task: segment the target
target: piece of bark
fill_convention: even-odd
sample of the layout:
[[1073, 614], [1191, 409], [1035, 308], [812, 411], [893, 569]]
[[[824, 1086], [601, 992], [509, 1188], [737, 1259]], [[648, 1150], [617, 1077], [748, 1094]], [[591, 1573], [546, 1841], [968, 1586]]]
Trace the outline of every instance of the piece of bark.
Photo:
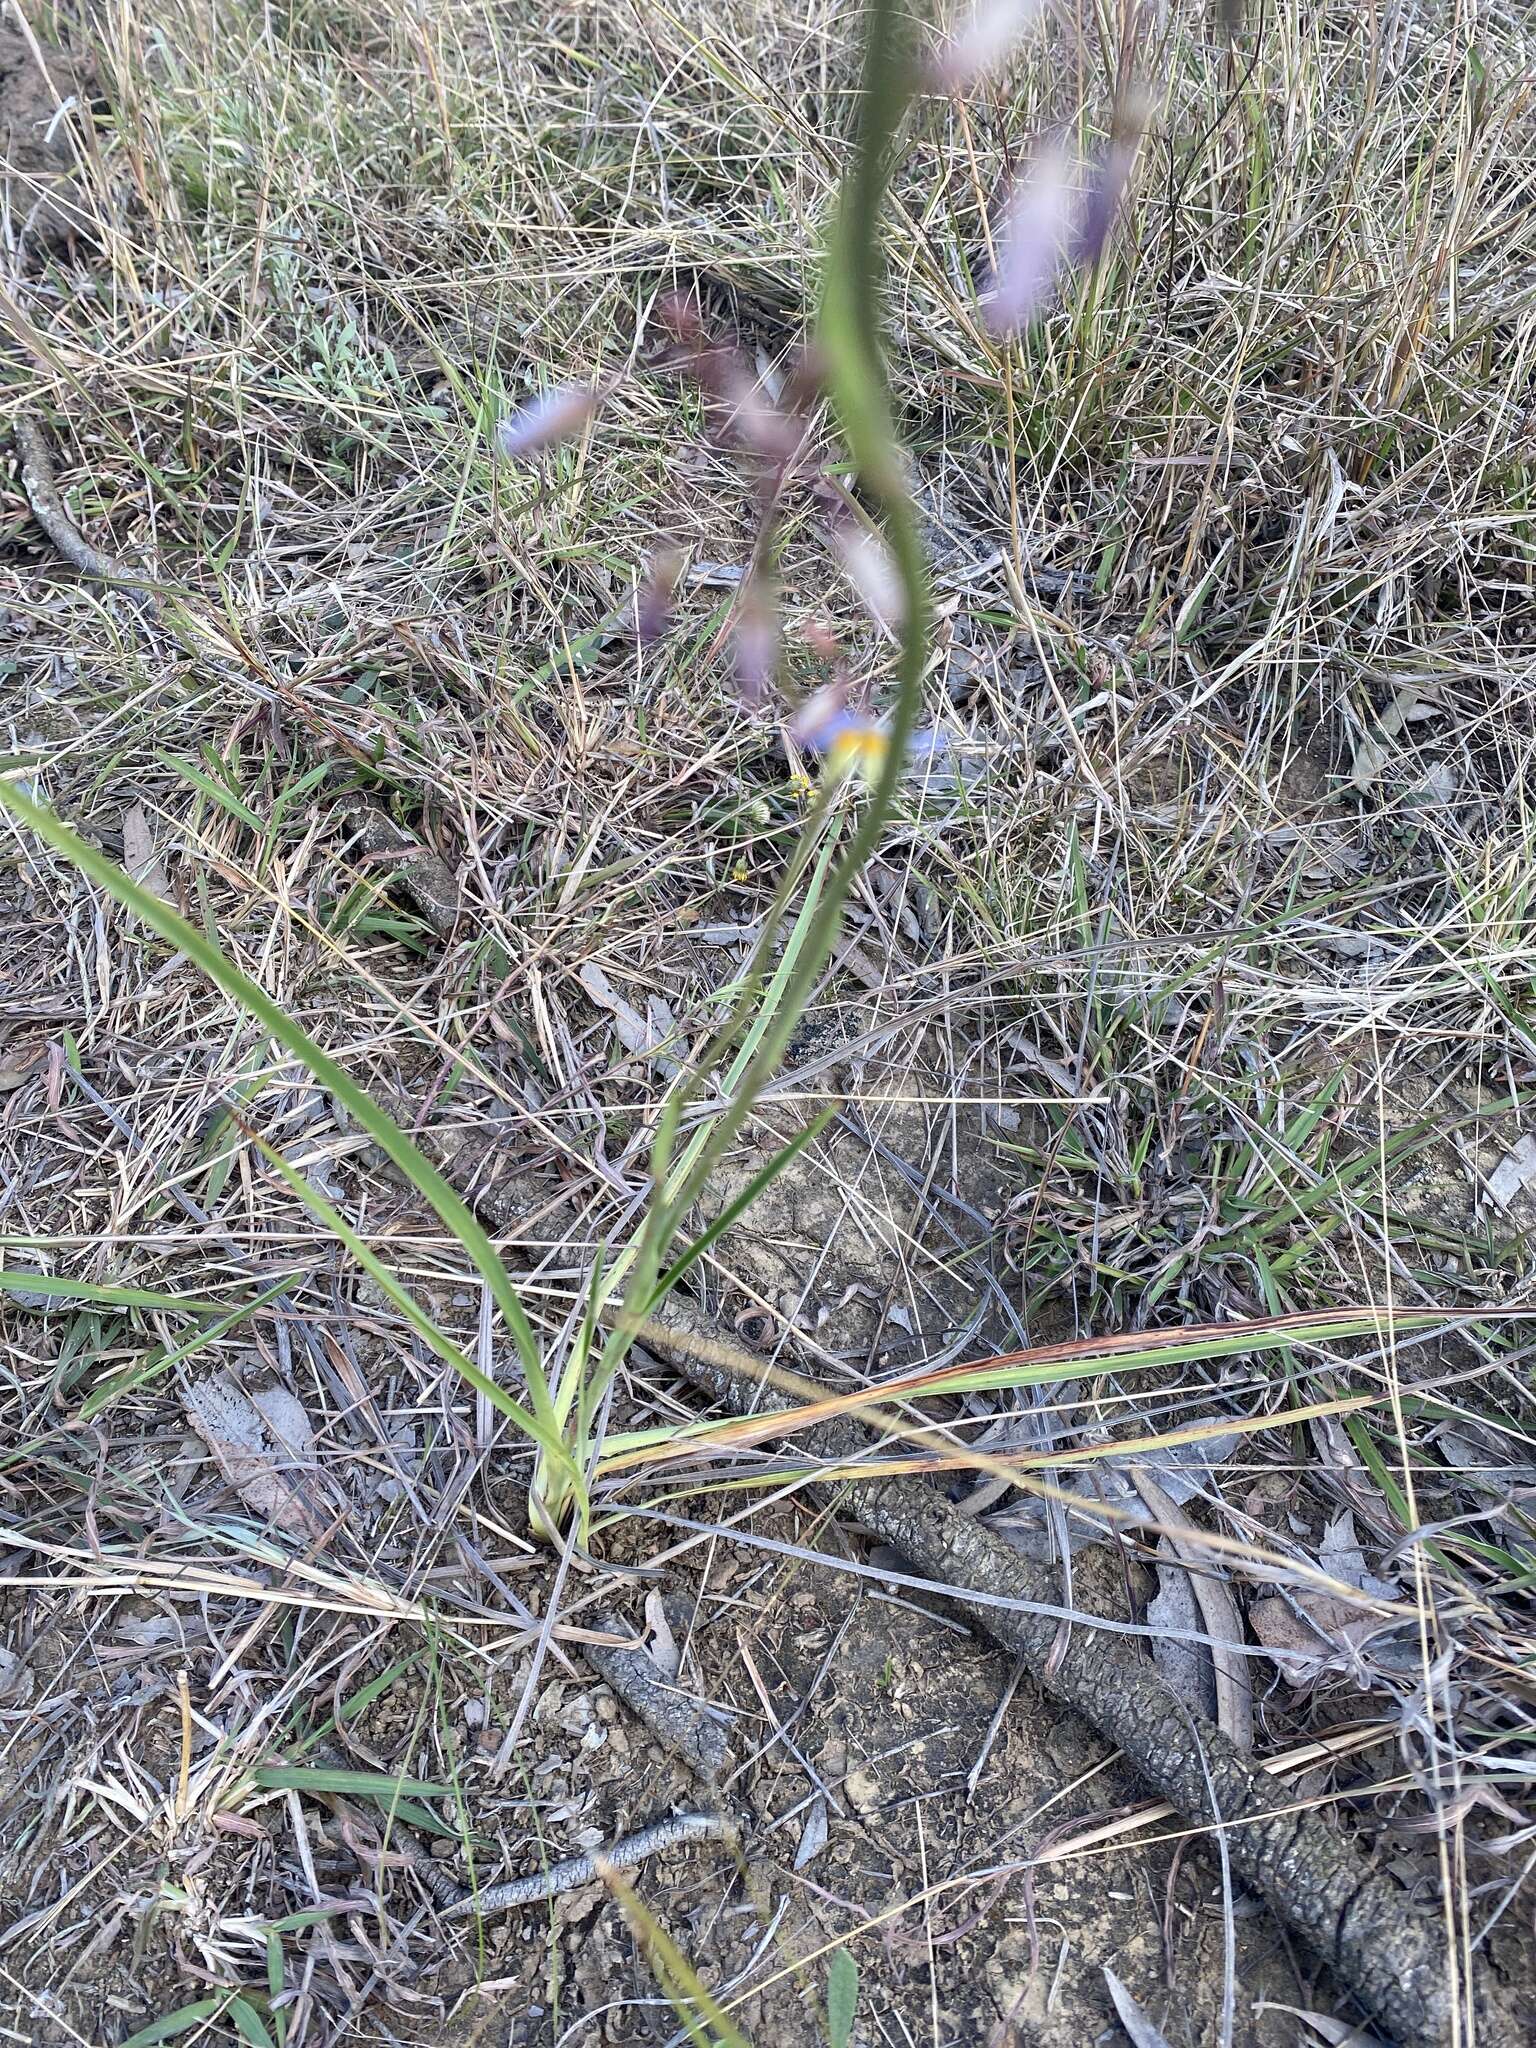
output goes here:
[[386, 862], [392, 871], [388, 885], [409, 898], [436, 938], [446, 943], [453, 937], [462, 907], [458, 881], [447, 862], [393, 820], [376, 802], [358, 799], [350, 808], [349, 817], [357, 829], [359, 850], [374, 868]]

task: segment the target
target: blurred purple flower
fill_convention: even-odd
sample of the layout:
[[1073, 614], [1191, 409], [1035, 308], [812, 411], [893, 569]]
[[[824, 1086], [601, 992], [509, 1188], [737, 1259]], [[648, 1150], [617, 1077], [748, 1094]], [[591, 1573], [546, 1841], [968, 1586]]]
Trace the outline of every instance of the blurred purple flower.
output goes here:
[[732, 626], [733, 649], [738, 690], [742, 703], [752, 709], [764, 704], [779, 670], [780, 640], [776, 601], [764, 575], [753, 570], [742, 585]]
[[679, 550], [664, 547], [651, 555], [636, 591], [636, 630], [640, 645], [649, 647], [664, 636], [671, 622], [672, 603], [684, 560]]
[[1058, 142], [1043, 149], [1011, 195], [997, 243], [996, 268], [992, 285], [982, 305], [992, 332], [1002, 338], [1022, 332], [1049, 301], [1070, 236], [1072, 196], [1064, 150]]
[[[795, 712], [786, 727], [793, 741], [807, 751], [823, 755], [834, 776], [856, 771], [869, 783], [875, 782], [891, 750], [888, 722], [848, 706], [849, 686], [846, 678], [837, 678], [812, 694]], [[943, 735], [930, 728], [912, 734], [908, 744], [908, 761], [927, 765], [940, 755], [947, 744]]]
[[819, 688], [799, 705], [789, 719], [787, 729], [797, 744], [810, 751], [823, 752], [857, 715], [848, 712], [849, 684], [845, 678], [839, 677]]
[[848, 684], [841, 678], [821, 687], [796, 710], [788, 724], [789, 735], [802, 749], [823, 755], [833, 774], [840, 775], [856, 768], [870, 781], [878, 774], [889, 745], [883, 725], [868, 714], [848, 708]]
[[905, 615], [905, 598], [894, 560], [879, 534], [854, 524], [837, 524], [830, 529], [829, 539], [848, 577], [875, 621], [893, 635], [898, 632]]
[[754, 452], [773, 462], [784, 462], [794, 451], [802, 435], [801, 423], [785, 412], [768, 396], [752, 364], [736, 348], [725, 347], [708, 350], [699, 358], [697, 374], [729, 412], [729, 423], [737, 438]]
[[704, 326], [697, 301], [681, 291], [674, 290], [661, 295], [656, 302], [655, 311], [658, 322], [675, 345], [696, 352], [705, 346]]
[[1146, 123], [1146, 108], [1135, 98], [1120, 112], [1110, 144], [1091, 174], [1071, 250], [1072, 261], [1089, 270], [1099, 260], [1121, 207]]
[[1012, 46], [1042, 8], [1044, 0], [976, 0], [966, 16], [960, 20], [932, 59], [930, 70], [934, 82], [944, 90], [957, 92], [965, 89], [996, 68], [1007, 56]]
[[908, 749], [908, 764], [913, 768], [932, 769], [948, 757], [951, 744], [950, 736], [943, 728], [930, 727], [920, 729], [913, 734]]
[[539, 394], [503, 418], [497, 425], [495, 436], [499, 452], [510, 460], [524, 460], [579, 433], [609, 394], [609, 387], [597, 386], [561, 385]]

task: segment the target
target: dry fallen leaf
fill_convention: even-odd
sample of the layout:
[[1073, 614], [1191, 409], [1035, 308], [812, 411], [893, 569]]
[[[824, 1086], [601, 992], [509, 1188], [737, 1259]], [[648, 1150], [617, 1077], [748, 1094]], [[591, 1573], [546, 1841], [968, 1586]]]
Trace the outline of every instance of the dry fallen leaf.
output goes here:
[[41, 1070], [48, 1053], [48, 1039], [45, 1032], [16, 1038], [0, 1045], [0, 1094], [5, 1094], [23, 1085]]
[[[1201, 1567], [1200, 1530], [1143, 1466], [1131, 1467], [1137, 1491], [1165, 1533], [1161, 1548], [1182, 1561], [1189, 1573], [1190, 1589], [1198, 1609], [1209, 1653], [1218, 1726], [1241, 1750], [1253, 1747], [1252, 1695], [1243, 1635], [1242, 1618], [1230, 1586], [1218, 1571]], [[1160, 1581], [1165, 1584], [1174, 1575], [1168, 1566], [1159, 1566]]]
[[1213, 1721], [1216, 1713], [1216, 1688], [1210, 1649], [1192, 1638], [1204, 1632], [1189, 1573], [1177, 1564], [1166, 1540], [1158, 1546], [1170, 1561], [1157, 1567], [1158, 1593], [1146, 1609], [1146, 1622], [1153, 1631], [1152, 1644], [1154, 1662], [1172, 1691], [1195, 1711]]
[[667, 1614], [665, 1596], [656, 1588], [646, 1595], [645, 1614], [649, 1636], [646, 1646], [649, 1656], [666, 1678], [675, 1680], [681, 1668], [681, 1652]]
[[1376, 1576], [1368, 1568], [1357, 1537], [1352, 1513], [1346, 1508], [1327, 1524], [1320, 1548], [1318, 1561], [1323, 1571], [1341, 1583], [1377, 1598], [1395, 1599], [1400, 1591], [1397, 1581]]
[[1122, 2026], [1136, 2048], [1170, 2048], [1165, 2036], [1119, 1978], [1107, 1965], [1103, 1972], [1107, 1988]]
[[314, 1503], [316, 1468], [311, 1427], [301, 1405], [288, 1390], [271, 1385], [252, 1396], [221, 1372], [190, 1385], [185, 1399], [189, 1423], [207, 1444], [222, 1473], [249, 1509], [286, 1533], [310, 1542], [323, 1537], [328, 1524]]
[[1513, 1201], [1536, 1180], [1536, 1136], [1526, 1135], [1521, 1138], [1487, 1178], [1488, 1198], [1502, 1210], [1508, 1210]]
[[648, 1016], [642, 1017], [638, 1010], [614, 989], [604, 970], [594, 962], [586, 962], [577, 970], [578, 978], [589, 996], [612, 1014], [619, 1039], [629, 1052], [650, 1058], [658, 1073], [667, 1080], [681, 1072], [681, 1061], [672, 1053], [659, 1050], [664, 1045], [680, 1046], [675, 1021], [667, 1004], [658, 996], [648, 998]]
[[[1152, 1481], [1177, 1508], [1210, 1484], [1216, 1471], [1229, 1459], [1240, 1439], [1234, 1432], [1223, 1431], [1118, 1454], [1113, 1440], [1107, 1441], [1091, 1467], [1072, 1468], [1060, 1482], [1062, 1493], [1072, 1493], [1097, 1506], [1138, 1508], [1142, 1499], [1135, 1480], [1138, 1474]], [[987, 1519], [1013, 1546], [1034, 1555], [1054, 1554], [1041, 1538], [1046, 1516], [1044, 1501], [1027, 1495]], [[1073, 1551], [1103, 1540], [1103, 1524], [1072, 1515], [1068, 1524]], [[978, 1440], [985, 1450], [1008, 1449], [1021, 1439], [1016, 1419]], [[1131, 1424], [1147, 1436], [1155, 1436], [1155, 1425], [1132, 1415]]]
[[171, 885], [162, 860], [156, 850], [149, 820], [142, 806], [135, 804], [125, 810], [122, 817], [123, 863], [130, 877], [159, 898], [168, 899], [171, 894]]
[[1267, 1649], [1281, 1674], [1295, 1687], [1307, 1686], [1328, 1672], [1344, 1673], [1362, 1690], [1369, 1690], [1382, 1674], [1411, 1674], [1418, 1662], [1417, 1646], [1392, 1632], [1387, 1619], [1347, 1601], [1310, 1588], [1288, 1598], [1270, 1595], [1253, 1603], [1248, 1618], [1255, 1639]]
[[805, 1869], [826, 1847], [829, 1834], [828, 1812], [825, 1799], [818, 1793], [812, 1799], [794, 1859], [793, 1868], [797, 1871]]
[[0, 1643], [0, 1701], [16, 1707], [24, 1706], [30, 1698], [34, 1686], [33, 1674], [21, 1658]]
[[1362, 2026], [1318, 2011], [1298, 2008], [1275, 2001], [1262, 2000], [1255, 2005], [1255, 2015], [1267, 2013], [1285, 2014], [1296, 2019], [1312, 2030], [1312, 2034], [1298, 2036], [1298, 2048], [1314, 2048], [1315, 2040], [1327, 2044], [1327, 2048], [1385, 2048], [1379, 2037]]
[[1433, 685], [1411, 681], [1398, 683], [1392, 701], [1380, 715], [1374, 731], [1368, 732], [1358, 745], [1352, 765], [1349, 787], [1362, 792], [1377, 780], [1395, 752], [1393, 743], [1410, 724], [1442, 715], [1445, 707]]

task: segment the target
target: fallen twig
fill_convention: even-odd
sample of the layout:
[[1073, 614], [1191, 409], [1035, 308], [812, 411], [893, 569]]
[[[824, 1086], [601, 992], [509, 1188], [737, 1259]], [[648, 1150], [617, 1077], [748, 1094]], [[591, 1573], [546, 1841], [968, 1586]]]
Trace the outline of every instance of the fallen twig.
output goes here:
[[[677, 1687], [666, 1683], [652, 1658], [641, 1649], [585, 1642], [580, 1646], [586, 1661], [630, 1707], [662, 1745], [680, 1758], [706, 1788], [714, 1788], [727, 1757], [726, 1730]], [[622, 1625], [602, 1615], [597, 1624], [623, 1635]]]
[[481, 1917], [549, 1899], [603, 1877], [605, 1868], [632, 1868], [652, 1856], [686, 1842], [723, 1838], [731, 1834], [731, 1824], [721, 1811], [687, 1813], [665, 1818], [615, 1842], [609, 1849], [571, 1857], [534, 1874], [468, 1893], [441, 1908], [444, 1919]]
[[[397, 1854], [420, 1876], [446, 1920], [485, 1916], [548, 1900], [604, 1876], [607, 1869], [629, 1869], [683, 1842], [724, 1838], [739, 1847], [739, 1829], [716, 1797], [709, 1810], [666, 1816], [600, 1850], [569, 1857], [530, 1875], [479, 1888], [466, 1888], [454, 1873], [435, 1860], [404, 1825], [396, 1823]], [[588, 1663], [641, 1718], [661, 1744], [684, 1762], [712, 1797], [726, 1756], [726, 1732], [682, 1693], [666, 1684], [652, 1657], [638, 1647], [585, 1643], [580, 1646]], [[346, 1760], [326, 1745], [319, 1754], [344, 1766]], [[602, 1616], [599, 1624], [623, 1635], [623, 1626]], [[342, 1801], [336, 1801], [356, 1829], [356, 1815]], [[354, 1835], [348, 1838], [355, 1853], [363, 1853]]]
[[21, 481], [35, 519], [61, 555], [84, 575], [101, 582], [149, 593], [150, 580], [121, 562], [117, 557], [94, 546], [84, 537], [66, 508], [57, 483], [48, 442], [40, 425], [28, 414], [20, 414], [13, 423], [13, 432], [21, 463]]

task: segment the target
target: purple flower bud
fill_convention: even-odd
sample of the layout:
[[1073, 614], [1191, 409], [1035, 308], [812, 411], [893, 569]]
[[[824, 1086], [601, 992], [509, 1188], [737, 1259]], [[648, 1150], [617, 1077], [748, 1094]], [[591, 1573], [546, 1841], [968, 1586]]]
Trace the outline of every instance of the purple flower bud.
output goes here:
[[608, 395], [604, 387], [563, 385], [533, 397], [498, 423], [495, 440], [501, 455], [512, 460], [524, 460], [578, 433]]
[[995, 277], [983, 305], [987, 323], [994, 333], [1003, 338], [1021, 332], [1045, 306], [1052, 295], [1070, 232], [1071, 194], [1064, 151], [1058, 143], [1043, 150], [1010, 197], [998, 243]]
[[968, 15], [960, 21], [932, 60], [931, 75], [940, 88], [953, 92], [962, 91], [998, 67], [1006, 58], [1012, 46], [1041, 9], [1044, 0], [976, 0]]

